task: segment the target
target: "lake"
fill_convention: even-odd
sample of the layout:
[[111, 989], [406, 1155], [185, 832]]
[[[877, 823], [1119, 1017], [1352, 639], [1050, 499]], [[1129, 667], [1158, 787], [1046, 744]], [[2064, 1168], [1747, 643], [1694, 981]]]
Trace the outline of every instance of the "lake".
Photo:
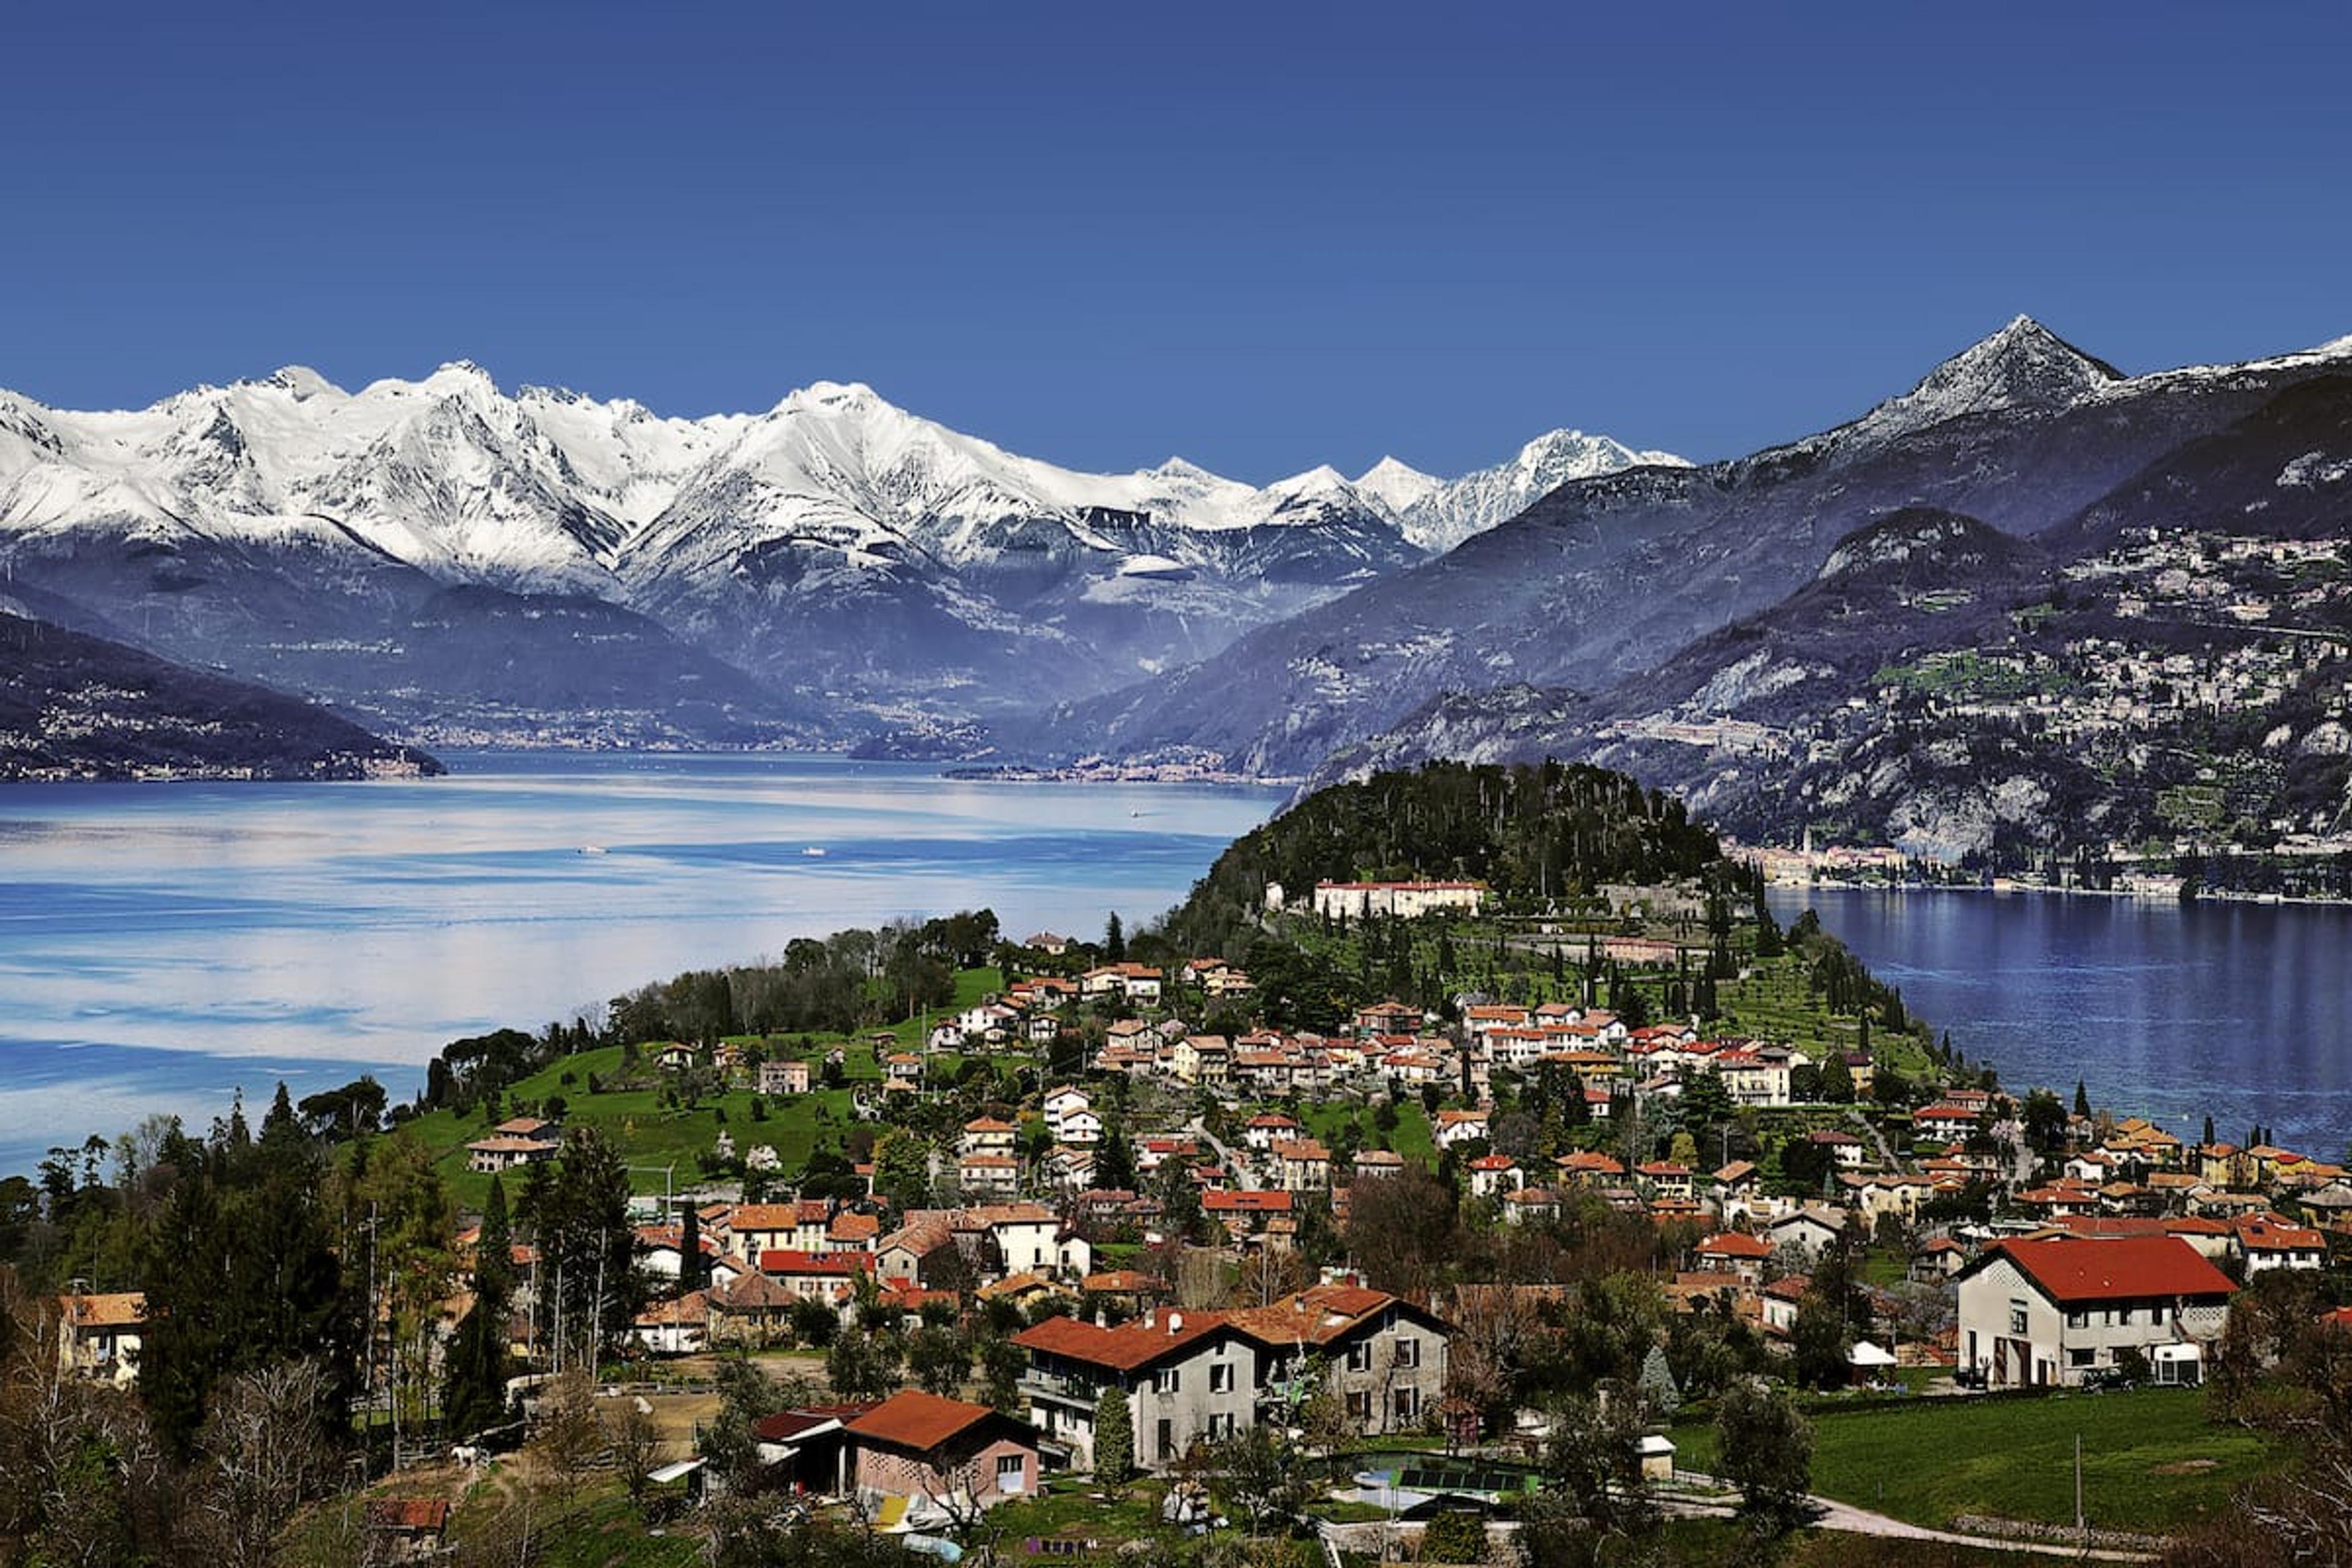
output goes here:
[[[450, 778], [344, 784], [14, 785], [0, 793], [0, 1173], [29, 1171], [49, 1146], [122, 1131], [151, 1111], [178, 1112], [201, 1130], [238, 1089], [262, 1103], [281, 1077], [298, 1098], [372, 1070], [399, 1097], [414, 1091], [425, 1060], [451, 1039], [504, 1025], [532, 1028], [676, 971], [774, 954], [793, 937], [988, 905], [1016, 937], [1044, 928], [1092, 937], [1114, 908], [1132, 925], [1173, 905], [1226, 843], [1267, 817], [1284, 796], [1277, 789], [946, 781], [929, 767], [829, 758], [539, 754], [453, 755]], [[1823, 889], [1774, 891], [1784, 921], [1807, 904], [1969, 1056], [1992, 1060], [2011, 1086], [2088, 1084], [2095, 1099], [2192, 1136], [2209, 1107], [2225, 1138], [2263, 1121], [2284, 1142], [2336, 1159], [2352, 1135], [2352, 909]]]
[[2095, 1103], [2147, 1117], [2193, 1141], [2210, 1110], [2218, 1138], [2240, 1141], [2256, 1122], [2272, 1129], [2278, 1142], [2331, 1162], [2345, 1159], [2352, 1119], [2352, 909], [2329, 906], [2166, 901], [1983, 891], [1773, 889], [1771, 903], [1785, 924], [1810, 903], [1824, 923], [1970, 1058], [1990, 1060], [2014, 1090], [2045, 1084], [2069, 1099], [2079, 1077]]
[[344, 784], [10, 785], [0, 795], [0, 1173], [29, 1172], [49, 1146], [123, 1131], [150, 1112], [177, 1112], [201, 1131], [240, 1087], [257, 1115], [281, 1078], [297, 1099], [372, 1070], [399, 1098], [415, 1091], [425, 1062], [449, 1040], [505, 1025], [534, 1029], [676, 971], [776, 954], [792, 938], [987, 906], [1011, 934], [1098, 935], [1113, 909], [1131, 926], [1176, 904], [1226, 844], [1271, 816], [1281, 789], [944, 781], [933, 767], [819, 757], [457, 753], [446, 779]]

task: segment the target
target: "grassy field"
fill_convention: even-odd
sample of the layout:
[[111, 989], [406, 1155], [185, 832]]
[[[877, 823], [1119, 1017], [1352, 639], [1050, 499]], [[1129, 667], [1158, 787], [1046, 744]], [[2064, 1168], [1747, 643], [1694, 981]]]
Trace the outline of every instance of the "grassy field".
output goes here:
[[[1345, 1126], [1356, 1125], [1361, 1132], [1364, 1149], [1380, 1146], [1370, 1110], [1351, 1103], [1321, 1101], [1304, 1103], [1299, 1115], [1313, 1136], [1328, 1144]], [[1398, 1120], [1393, 1132], [1387, 1140], [1387, 1145], [1409, 1161], [1433, 1167], [1437, 1156], [1430, 1120], [1418, 1100], [1404, 1099], [1397, 1103]]]
[[[723, 1125], [741, 1151], [761, 1143], [774, 1146], [785, 1170], [797, 1169], [818, 1146], [838, 1146], [854, 1121], [849, 1088], [768, 1100], [766, 1121], [753, 1121], [751, 1089], [742, 1087], [703, 1098], [694, 1109], [662, 1108], [657, 1088], [633, 1088], [590, 1094], [587, 1080], [610, 1081], [621, 1073], [621, 1049], [611, 1046], [571, 1056], [510, 1087], [502, 1099], [508, 1106], [562, 1097], [567, 1125], [593, 1126], [613, 1141], [629, 1165], [635, 1192], [658, 1194], [665, 1189], [665, 1167], [674, 1167], [678, 1186], [698, 1180], [695, 1157], [710, 1149]], [[487, 1196], [490, 1178], [467, 1172], [465, 1144], [484, 1135], [489, 1124], [479, 1111], [463, 1117], [445, 1109], [415, 1120], [407, 1130], [432, 1155], [460, 1207], [478, 1208]], [[878, 1081], [883, 1073], [868, 1032], [852, 1036], [819, 1035], [772, 1038], [768, 1048], [818, 1060], [836, 1047], [845, 1052], [844, 1077], [848, 1083]], [[918, 1048], [937, 1017], [976, 1003], [1003, 985], [999, 973], [992, 969], [961, 973], [953, 1008], [898, 1024], [888, 1030], [904, 1048]], [[953, 1073], [961, 1058], [944, 1053], [931, 1058], [931, 1071]], [[509, 1176], [509, 1200], [520, 1176]]]
[[[2221, 1510], [2231, 1489], [2264, 1472], [2273, 1460], [2263, 1440], [2240, 1429], [2208, 1424], [2198, 1391], [2164, 1389], [2018, 1400], [1928, 1400], [1903, 1408], [1817, 1414], [1813, 1489], [1822, 1494], [1930, 1527], [1948, 1527], [1955, 1514], [1970, 1513], [2059, 1523], [2074, 1521], [2074, 1443], [2082, 1440], [2084, 1509], [2093, 1526], [2162, 1532]], [[1712, 1428], [1691, 1424], [1674, 1430], [1681, 1466], [1706, 1471], [1716, 1460]]]

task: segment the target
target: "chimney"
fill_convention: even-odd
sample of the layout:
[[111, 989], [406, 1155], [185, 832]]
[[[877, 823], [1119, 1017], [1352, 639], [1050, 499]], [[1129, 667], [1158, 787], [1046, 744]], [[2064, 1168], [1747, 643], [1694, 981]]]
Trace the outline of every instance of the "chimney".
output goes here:
[[1144, 1321], [1147, 1330], [1158, 1327], [1158, 1313], [1156, 1307], [1147, 1310]]
[[1183, 1321], [1181, 1312], [1171, 1310], [1168, 1320], [1168, 1331], [1171, 1337], [1181, 1333]]

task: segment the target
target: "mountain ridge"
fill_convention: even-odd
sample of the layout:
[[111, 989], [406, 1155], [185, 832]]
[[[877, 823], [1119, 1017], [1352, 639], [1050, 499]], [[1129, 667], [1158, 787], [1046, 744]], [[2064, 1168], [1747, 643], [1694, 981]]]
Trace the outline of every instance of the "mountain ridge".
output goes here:
[[[454, 360], [415, 382], [385, 377], [349, 393], [307, 367], [176, 393], [140, 409], [78, 413], [0, 392], [0, 563], [12, 576], [130, 627], [164, 655], [222, 659], [245, 673], [362, 702], [394, 725], [416, 719], [403, 674], [387, 660], [370, 692], [344, 668], [286, 668], [288, 648], [399, 641], [388, 624], [437, 589], [474, 586], [563, 603], [593, 596], [638, 615], [798, 708], [817, 731], [844, 739], [900, 710], [970, 703], [1003, 710], [1075, 695], [1213, 653], [1238, 633], [1416, 563], [1441, 541], [1497, 522], [1561, 475], [1631, 460], [1679, 461], [1571, 431], [1538, 438], [1506, 462], [1458, 479], [1410, 484], [1400, 506], [1325, 468], [1255, 487], [1179, 459], [1126, 475], [1087, 474], [1023, 456], [898, 408], [860, 382], [818, 382], [789, 393], [765, 413], [672, 418], [634, 402], [527, 385], [509, 396], [479, 365]], [[251, 626], [253, 640], [217, 641], [223, 623]], [[665, 694], [646, 689], [623, 705], [655, 709]]]
[[1291, 777], [1312, 771], [1330, 753], [1376, 736], [1444, 694], [1514, 687], [1601, 689], [1654, 668], [1697, 637], [1771, 606], [1796, 591], [1851, 530], [1898, 506], [1931, 506], [1975, 517], [2005, 533], [2029, 535], [2056, 526], [2161, 457], [2221, 430], [2289, 385], [2352, 367], [2352, 339], [2269, 359], [2124, 376], [2022, 316], [1938, 364], [1910, 389], [1834, 427], [1750, 455], [1688, 468], [1633, 468], [1567, 483], [1517, 516], [1438, 557], [1246, 636], [1202, 664], [1057, 710], [1006, 742], [1051, 761], [1097, 754], [1129, 762], [1179, 755], [1237, 772]]

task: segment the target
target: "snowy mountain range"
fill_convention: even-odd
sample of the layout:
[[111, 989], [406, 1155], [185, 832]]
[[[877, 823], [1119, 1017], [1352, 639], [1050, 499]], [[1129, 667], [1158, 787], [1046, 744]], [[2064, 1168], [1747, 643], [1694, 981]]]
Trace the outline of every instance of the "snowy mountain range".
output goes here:
[[1415, 564], [1507, 518], [1562, 482], [1675, 458], [1574, 431], [1553, 432], [1498, 466], [1447, 481], [1387, 459], [1353, 481], [1325, 467], [1259, 488], [1176, 460], [1131, 474], [1086, 474], [1013, 453], [897, 408], [865, 385], [815, 383], [762, 414], [666, 418], [637, 404], [529, 386], [509, 396], [478, 367], [463, 363], [348, 392], [298, 366], [257, 381], [194, 388], [136, 412], [74, 413], [0, 392], [0, 570], [21, 604], [51, 618], [337, 701], [408, 733], [518, 738], [586, 723], [623, 738], [852, 731], [848, 715], [1015, 711], [1213, 655], [1238, 635]]
[[[1633, 467], [1559, 484], [1526, 509], [1437, 557], [1245, 636], [1202, 663], [1063, 710], [1003, 737], [1004, 748], [1051, 763], [1099, 754], [1133, 762], [1173, 757], [1258, 774], [1308, 773], [1333, 756], [1402, 760], [1435, 753], [1478, 728], [1480, 754], [1502, 754], [1548, 725], [1557, 738], [1569, 701], [1637, 685], [1712, 633], [1789, 600], [1823, 568], [1842, 539], [1906, 509], [1931, 509], [2021, 539], [2060, 532], [2087, 510], [2105, 503], [2136, 526], [2178, 530], [2203, 519], [2186, 487], [2226, 460], [2216, 440], [2294, 388], [2352, 374], [2352, 337], [2273, 359], [2127, 376], [2022, 316], [1933, 368], [1913, 387], [1839, 426], [1739, 458], [1696, 467]], [[1821, 601], [1795, 604], [1781, 632], [1799, 644]], [[2311, 473], [2352, 456], [2315, 437]], [[1488, 691], [1499, 700], [1474, 724], [1470, 716]]]

